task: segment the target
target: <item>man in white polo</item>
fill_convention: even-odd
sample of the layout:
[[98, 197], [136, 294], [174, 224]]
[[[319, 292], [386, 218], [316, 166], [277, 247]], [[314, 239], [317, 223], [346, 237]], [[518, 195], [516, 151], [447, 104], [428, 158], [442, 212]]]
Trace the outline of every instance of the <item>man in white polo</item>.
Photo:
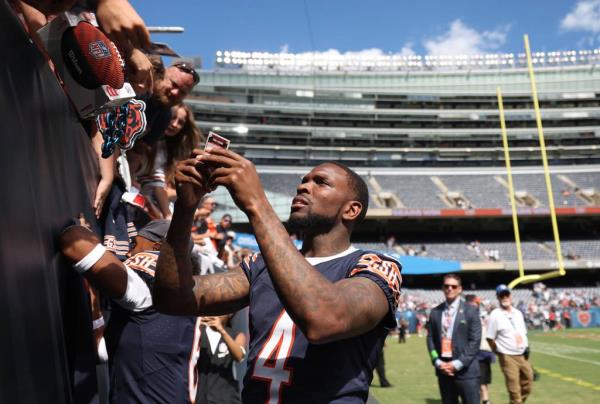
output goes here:
[[496, 293], [500, 306], [492, 311], [489, 319], [486, 338], [493, 351], [498, 355], [500, 366], [505, 377], [506, 386], [509, 393], [511, 404], [522, 404], [531, 392], [533, 381], [533, 369], [528, 360], [528, 347], [527, 330], [522, 313], [512, 306], [512, 301], [510, 289], [506, 285], [502, 284], [496, 288]]

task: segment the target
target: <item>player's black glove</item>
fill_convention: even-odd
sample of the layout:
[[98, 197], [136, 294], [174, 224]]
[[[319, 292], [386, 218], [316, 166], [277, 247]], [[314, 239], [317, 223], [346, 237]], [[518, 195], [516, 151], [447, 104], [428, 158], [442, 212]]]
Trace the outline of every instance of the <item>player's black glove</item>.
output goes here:
[[526, 360], [530, 359], [529, 358], [530, 353], [530, 349], [528, 345], [525, 350], [523, 354]]

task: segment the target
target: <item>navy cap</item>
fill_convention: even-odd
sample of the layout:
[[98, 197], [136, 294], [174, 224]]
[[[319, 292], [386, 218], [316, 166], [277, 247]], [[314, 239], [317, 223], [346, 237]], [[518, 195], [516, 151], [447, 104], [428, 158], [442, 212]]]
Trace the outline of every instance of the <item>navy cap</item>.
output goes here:
[[166, 236], [170, 225], [171, 220], [163, 219], [159, 219], [151, 221], [147, 224], [140, 230], [139, 229], [138, 235], [147, 239], [154, 242], [162, 242]]
[[496, 295], [499, 295], [507, 293], [510, 294], [511, 290], [510, 289], [507, 285], [503, 284], [501, 284], [496, 287]]

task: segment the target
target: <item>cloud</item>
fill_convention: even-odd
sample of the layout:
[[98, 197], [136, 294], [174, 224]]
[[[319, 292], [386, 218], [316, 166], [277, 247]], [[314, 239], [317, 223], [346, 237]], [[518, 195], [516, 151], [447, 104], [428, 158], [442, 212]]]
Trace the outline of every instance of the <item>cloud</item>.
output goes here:
[[600, 32], [600, 0], [580, 0], [571, 11], [561, 20], [561, 28], [568, 31], [587, 31], [596, 34]]
[[[296, 54], [296, 57], [313, 57], [316, 59], [341, 60], [346, 59], [367, 59], [371, 60], [383, 57], [398, 56], [408, 56], [415, 55], [415, 52], [412, 47], [412, 43], [406, 43], [400, 51], [392, 53], [386, 53], [382, 50], [378, 48], [372, 48], [356, 51], [340, 52], [339, 50], [331, 48], [331, 49], [325, 51], [307, 52]], [[289, 53], [289, 46], [286, 44], [280, 48], [280, 53]]]
[[[502, 26], [494, 30], [478, 31], [464, 24], [459, 18], [450, 23], [448, 31], [436, 37], [423, 40], [422, 44], [427, 54], [434, 55], [483, 54], [496, 51], [506, 43], [508, 33], [510, 29], [509, 25]], [[416, 55], [412, 42], [406, 42], [400, 50], [387, 53], [378, 48], [372, 48], [356, 51], [341, 52], [332, 48], [325, 51], [307, 52], [296, 54], [296, 57], [323, 59], [341, 62], [354, 59], [375, 60], [386, 57], [395, 56], [411, 56]], [[280, 48], [280, 53], [289, 53], [289, 47], [287, 43]], [[592, 0], [599, 3], [600, 0]]]
[[451, 23], [448, 31], [437, 37], [424, 41], [424, 47], [428, 54], [435, 55], [475, 54], [488, 53], [495, 50], [504, 45], [510, 26], [504, 26], [492, 31], [487, 31], [479, 32], [463, 23], [459, 18]]
[[399, 53], [399, 55], [404, 56], [411, 56], [416, 54], [414, 50], [413, 51], [413, 47], [412, 43], [408, 42], [410, 43], [405, 44]]

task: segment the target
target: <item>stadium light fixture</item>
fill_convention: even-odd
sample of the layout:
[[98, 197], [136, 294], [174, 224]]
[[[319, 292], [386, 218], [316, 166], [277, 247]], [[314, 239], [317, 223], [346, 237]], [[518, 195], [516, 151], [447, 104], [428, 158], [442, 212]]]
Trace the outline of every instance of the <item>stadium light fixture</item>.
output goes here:
[[296, 94], [297, 97], [301, 97], [314, 98], [314, 91], [310, 90], [298, 90], [297, 89]]
[[[438, 68], [442, 69], [487, 68], [526, 67], [526, 55], [522, 53], [516, 54], [512, 53], [443, 55], [401, 55], [395, 54], [364, 56], [348, 55], [321, 55], [314, 52], [308, 52], [301, 54], [258, 52], [228, 51], [217, 50], [216, 55], [216, 62], [221, 67], [227, 67], [256, 70], [301, 71], [317, 70], [326, 71], [367, 71], [412, 70], [424, 68], [429, 70]], [[592, 50], [570, 50], [566, 51], [536, 52], [532, 54], [532, 61], [533, 65], [560, 64], [571, 64], [590, 63], [599, 59], [600, 49]]]
[[240, 125], [233, 128], [233, 131], [241, 135], [245, 135], [247, 134], [249, 130], [247, 126], [241, 125]]

